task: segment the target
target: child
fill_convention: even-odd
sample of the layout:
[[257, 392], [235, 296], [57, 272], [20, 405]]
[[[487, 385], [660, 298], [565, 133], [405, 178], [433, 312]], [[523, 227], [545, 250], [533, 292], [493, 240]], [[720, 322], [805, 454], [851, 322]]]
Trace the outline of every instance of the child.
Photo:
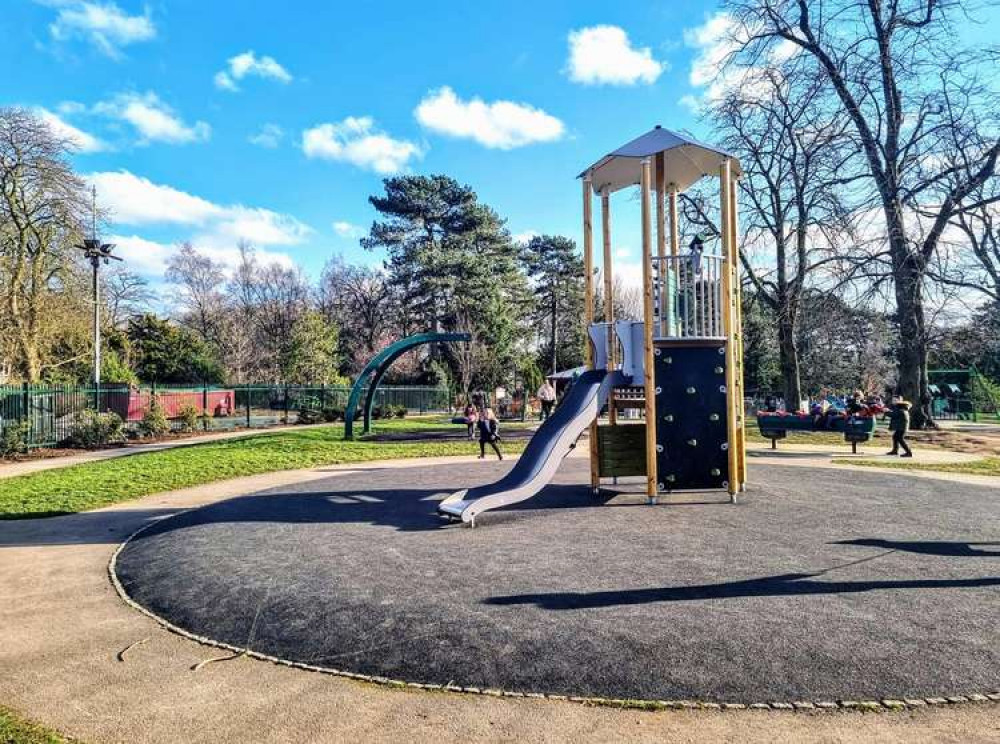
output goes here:
[[471, 402], [464, 408], [464, 416], [467, 426], [467, 434], [469, 441], [473, 440], [476, 426], [478, 419], [478, 413], [476, 408]]
[[909, 426], [909, 409], [911, 404], [900, 397], [893, 397], [889, 416], [889, 429], [892, 433], [892, 450], [886, 454], [893, 456], [899, 454], [900, 446], [903, 450], [901, 457], [913, 457], [912, 452], [905, 439]]
[[486, 444], [489, 444], [496, 453], [500, 461], [504, 458], [498, 444], [500, 439], [499, 434], [499, 423], [492, 409], [488, 407], [483, 407], [479, 412], [478, 418], [480, 453], [479, 459], [485, 459], [485, 450]]

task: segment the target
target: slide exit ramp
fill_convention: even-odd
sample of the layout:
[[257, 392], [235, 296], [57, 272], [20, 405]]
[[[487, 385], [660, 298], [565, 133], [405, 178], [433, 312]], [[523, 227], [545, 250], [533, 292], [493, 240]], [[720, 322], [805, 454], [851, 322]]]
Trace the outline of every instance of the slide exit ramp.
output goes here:
[[527, 447], [508, 474], [495, 483], [454, 493], [439, 504], [439, 513], [450, 518], [457, 518], [474, 526], [476, 516], [483, 512], [516, 503], [533, 497], [552, 479], [562, 460], [573, 448], [579, 437], [599, 415], [613, 387], [626, 383], [627, 378], [617, 371], [610, 372], [602, 369], [587, 371], [579, 377], [551, 417], [544, 422], [529, 442]]

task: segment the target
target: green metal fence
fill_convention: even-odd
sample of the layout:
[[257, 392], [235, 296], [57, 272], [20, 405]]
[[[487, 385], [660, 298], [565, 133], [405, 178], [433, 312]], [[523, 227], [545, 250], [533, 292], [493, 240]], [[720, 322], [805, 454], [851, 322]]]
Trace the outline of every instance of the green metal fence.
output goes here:
[[[254, 428], [296, 423], [303, 409], [342, 415], [351, 387], [318, 385], [307, 386], [254, 384], [223, 386], [149, 386], [133, 387], [109, 385], [100, 387], [42, 386], [26, 385], [0, 386], [0, 431], [11, 426], [26, 426], [28, 447], [56, 447], [68, 438], [73, 427], [85, 411], [114, 412], [125, 422], [127, 430], [135, 431], [155, 396], [174, 428], [179, 428], [181, 413], [192, 408], [199, 418], [198, 428], [217, 430], [241, 427]], [[446, 412], [451, 405], [448, 387], [396, 386], [381, 386], [376, 390], [375, 405], [384, 410], [387, 406], [404, 407], [411, 414]]]

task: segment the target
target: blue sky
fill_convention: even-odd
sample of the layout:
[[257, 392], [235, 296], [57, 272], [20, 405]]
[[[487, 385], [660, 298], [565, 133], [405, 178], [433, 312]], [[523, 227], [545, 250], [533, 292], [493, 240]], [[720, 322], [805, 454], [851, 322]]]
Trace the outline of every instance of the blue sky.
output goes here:
[[[705, 135], [687, 101], [702, 94], [711, 81], [711, 43], [719, 25], [714, 3], [691, 0], [650, 3], [543, 2], [311, 2], [285, 3], [170, 1], [6, 0], [0, 34], [0, 67], [17, 73], [5, 77], [1, 103], [36, 107], [80, 143], [74, 164], [97, 184], [100, 198], [116, 215], [110, 230], [132, 267], [156, 279], [177, 241], [189, 239], [222, 261], [230, 261], [238, 238], [250, 239], [265, 255], [296, 263], [315, 277], [328, 257], [342, 253], [348, 260], [379, 261], [358, 247], [358, 236], [376, 216], [366, 200], [389, 172], [446, 173], [470, 185], [507, 220], [511, 233], [548, 232], [580, 237], [580, 188], [575, 175], [606, 152], [657, 124]], [[636, 224], [627, 206], [616, 226], [616, 249], [624, 265], [635, 261]]]

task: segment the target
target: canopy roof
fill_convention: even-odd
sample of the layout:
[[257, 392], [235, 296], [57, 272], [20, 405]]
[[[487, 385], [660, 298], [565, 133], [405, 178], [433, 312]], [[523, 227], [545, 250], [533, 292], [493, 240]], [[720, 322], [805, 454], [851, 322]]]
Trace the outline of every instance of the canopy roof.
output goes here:
[[741, 175], [740, 162], [732, 155], [724, 150], [701, 143], [689, 137], [664, 129], [658, 126], [610, 153], [580, 174], [581, 178], [590, 174], [594, 191], [599, 194], [603, 189], [613, 192], [639, 183], [642, 159], [663, 153], [664, 161], [665, 182], [683, 191], [702, 178], [709, 175], [718, 175], [719, 166], [725, 158], [731, 158], [734, 175]]

